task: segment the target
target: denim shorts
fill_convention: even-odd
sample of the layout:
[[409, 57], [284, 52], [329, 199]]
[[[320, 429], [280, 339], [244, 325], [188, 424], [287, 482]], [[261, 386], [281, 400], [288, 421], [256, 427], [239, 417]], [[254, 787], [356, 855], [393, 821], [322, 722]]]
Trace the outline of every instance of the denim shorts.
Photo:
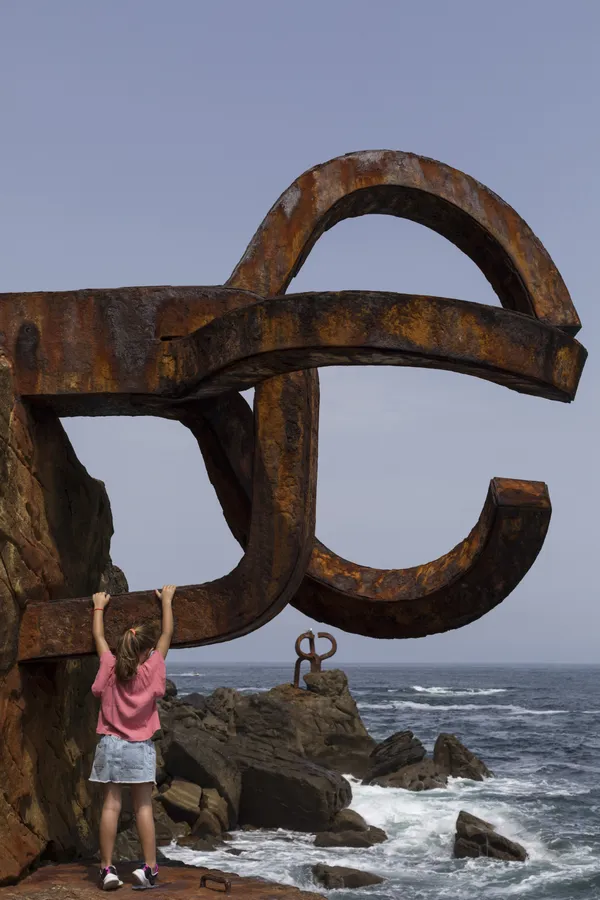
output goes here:
[[131, 742], [113, 735], [103, 735], [97, 745], [91, 773], [89, 780], [93, 782], [108, 783], [122, 783], [126, 784], [155, 782], [156, 768], [156, 750], [152, 739], [136, 742]]

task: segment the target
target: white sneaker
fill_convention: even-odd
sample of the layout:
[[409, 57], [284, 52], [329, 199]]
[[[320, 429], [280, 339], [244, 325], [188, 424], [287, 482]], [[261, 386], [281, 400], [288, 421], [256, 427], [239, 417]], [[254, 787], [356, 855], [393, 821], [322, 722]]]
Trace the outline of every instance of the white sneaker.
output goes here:
[[115, 890], [121, 887], [124, 883], [119, 879], [115, 866], [109, 866], [100, 870], [100, 885], [102, 890], [109, 891]]
[[145, 865], [133, 871], [132, 876], [134, 883], [133, 889], [142, 890], [158, 887], [158, 866], [156, 866], [154, 871], [147, 865]]

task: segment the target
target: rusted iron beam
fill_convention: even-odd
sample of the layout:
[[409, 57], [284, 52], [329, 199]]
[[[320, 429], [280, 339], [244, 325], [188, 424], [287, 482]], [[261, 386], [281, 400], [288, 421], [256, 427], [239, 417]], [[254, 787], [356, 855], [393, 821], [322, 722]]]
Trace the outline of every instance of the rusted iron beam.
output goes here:
[[[65, 323], [80, 301], [79, 292], [62, 295], [57, 315], [29, 316], [25, 326], [11, 331], [16, 383], [23, 398], [43, 400], [63, 415], [75, 415], [86, 409], [99, 414], [153, 410], [160, 414], [176, 400], [204, 397], [249, 388], [272, 376], [295, 370], [337, 364], [423, 366], [464, 372], [532, 394], [569, 402], [574, 396], [587, 352], [574, 338], [531, 317], [499, 308], [444, 298], [365, 291], [310, 293], [258, 301], [256, 295], [212, 288], [194, 290], [194, 302], [171, 323], [187, 335], [183, 338], [164, 333], [164, 311], [156, 310], [156, 304], [139, 302], [131, 316], [131, 344], [123, 340], [120, 352], [107, 352], [105, 348], [116, 346], [112, 329], [122, 303], [132, 302], [129, 289], [104, 301], [91, 329], [77, 342]], [[40, 295], [18, 295], [20, 313], [33, 313], [40, 304]], [[19, 320], [7, 295], [0, 305], [0, 325]], [[36, 337], [29, 352], [24, 351], [23, 334]], [[172, 288], [171, 295], [178, 298], [180, 289]], [[207, 323], [196, 330], [199, 321]]]
[[565, 401], [573, 400], [587, 353], [574, 338], [531, 317], [500, 308], [436, 297], [361, 291], [294, 294], [237, 309], [218, 318], [189, 337], [172, 343], [173, 379], [184, 399], [199, 398], [251, 387], [275, 375], [304, 368], [338, 365], [397, 365], [444, 369], [472, 375], [530, 394]]
[[[546, 532], [551, 508], [544, 484], [494, 479], [479, 521], [469, 536], [441, 559], [412, 569], [381, 571], [347, 563], [313, 539], [318, 385], [314, 366], [337, 364], [393, 364], [445, 368], [495, 381], [510, 388], [557, 400], [573, 400], [586, 353], [573, 337], [581, 325], [562, 279], [543, 246], [516, 212], [485, 187], [458, 170], [412, 154], [380, 151], [352, 154], [314, 168], [295, 181], [269, 212], [225, 287], [141, 288], [0, 296], [0, 325], [4, 351], [13, 361], [18, 389], [26, 402], [40, 403], [58, 415], [149, 414], [178, 419], [195, 433], [230, 526], [246, 552], [241, 564], [225, 579], [180, 590], [174, 646], [192, 646], [229, 639], [252, 630], [276, 614], [295, 593], [298, 608], [332, 625], [377, 637], [413, 637], [461, 626], [485, 613], [511, 592], [536, 557]], [[493, 286], [504, 309], [439, 298], [362, 291], [282, 296], [320, 235], [342, 219], [371, 213], [389, 214], [421, 222], [451, 240], [475, 262]], [[92, 649], [87, 606], [83, 600], [29, 605], [21, 626], [21, 660], [89, 653]], [[114, 598], [106, 623], [110, 641], [135, 618], [146, 618], [151, 596], [143, 591]], [[255, 418], [236, 391], [256, 384]]]
[[475, 262], [491, 284], [503, 306], [537, 318], [571, 334], [576, 334], [581, 324], [563, 280], [543, 245], [516, 211], [487, 187], [468, 175], [438, 161], [401, 150], [359, 151], [338, 157], [305, 172], [283, 193], [265, 218], [227, 283], [231, 287], [246, 289], [267, 297], [284, 293], [320, 236], [343, 219], [376, 213], [405, 218], [426, 226], [448, 239]]
[[[414, 638], [458, 628], [486, 614], [508, 596], [529, 570], [542, 547], [551, 517], [551, 504], [546, 485], [540, 482], [495, 478], [491, 482], [479, 520], [468, 536], [445, 555], [429, 563], [405, 569], [379, 569], [367, 567], [345, 560], [316, 539], [305, 579], [291, 603], [299, 610], [317, 621], [351, 632], [379, 638]], [[250, 410], [244, 399], [236, 395], [236, 400], [230, 399], [226, 417], [220, 409], [220, 398], [203, 402], [204, 413], [210, 424], [210, 439], [198, 434], [208, 472], [232, 532], [243, 546], [249, 507], [251, 456], [245, 455], [251, 446], [252, 422]]]
[[[314, 534], [318, 409], [317, 380], [312, 372], [302, 372], [286, 378], [274, 378], [257, 388], [255, 399], [255, 419], [252, 504], [247, 544], [243, 558], [231, 573], [213, 582], [179, 588], [177, 595], [173, 646], [183, 647], [226, 641], [245, 634], [267, 622], [287, 605], [303, 578], [310, 553]], [[25, 610], [20, 628], [19, 659], [24, 661], [50, 657], [68, 657], [94, 653], [89, 601], [82, 598], [49, 603], [30, 603]], [[156, 602], [152, 592], [140, 591], [114, 597], [105, 616], [106, 637], [110, 645], [114, 645], [121, 633], [135, 621], [143, 621], [157, 614]]]

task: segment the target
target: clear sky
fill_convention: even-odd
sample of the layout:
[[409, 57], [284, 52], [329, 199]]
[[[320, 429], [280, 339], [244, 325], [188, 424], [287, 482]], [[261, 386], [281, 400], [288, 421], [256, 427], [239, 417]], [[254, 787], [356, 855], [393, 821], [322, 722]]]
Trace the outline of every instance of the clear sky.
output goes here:
[[[544, 243], [562, 273], [584, 324], [579, 337], [591, 352], [577, 398], [570, 406], [520, 395], [464, 375], [399, 368], [322, 369], [317, 529], [320, 538], [344, 557], [381, 568], [414, 565], [438, 557], [464, 537], [476, 521], [493, 475], [547, 481], [555, 511], [546, 545], [529, 575], [499, 608], [465, 629], [420, 640], [381, 642], [339, 633], [339, 661], [436, 662], [596, 662], [600, 615], [598, 575], [600, 487], [598, 478], [600, 357], [598, 287], [600, 281], [599, 72], [600, 4], [593, 0], [506, 0], [502, 3], [432, 0], [426, 3], [337, 0], [218, 0], [104, 0], [100, 4], [73, 0], [3, 0], [0, 9], [0, 232], [3, 291], [68, 289], [143, 284], [220, 284], [226, 280], [260, 222], [280, 193], [304, 170], [340, 154], [361, 149], [397, 148], [437, 158], [478, 178], [516, 208]], [[109, 489], [115, 521], [113, 558], [126, 572], [132, 589], [212, 580], [231, 569], [241, 554], [226, 526], [194, 441], [181, 426], [157, 419], [69, 419], [66, 428], [82, 461]], [[434, 294], [494, 304], [498, 301], [476, 266], [443, 238], [413, 223], [373, 216], [342, 223], [320, 239], [291, 290], [368, 288]], [[232, 643], [173, 654], [173, 658], [214, 661], [293, 661], [293, 639], [310, 623], [291, 608], [258, 632]]]

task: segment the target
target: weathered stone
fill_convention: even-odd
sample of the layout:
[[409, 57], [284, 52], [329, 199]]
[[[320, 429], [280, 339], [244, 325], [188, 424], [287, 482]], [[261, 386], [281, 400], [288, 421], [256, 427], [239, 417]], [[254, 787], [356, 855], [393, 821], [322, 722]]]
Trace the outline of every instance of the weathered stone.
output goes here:
[[373, 779], [370, 783], [383, 787], [400, 788], [413, 791], [421, 791], [447, 787], [447, 775], [439, 769], [432, 759], [424, 759], [420, 762], [406, 766], [395, 772]]
[[316, 834], [314, 845], [320, 848], [347, 847], [356, 848], [368, 848], [387, 840], [388, 836], [384, 830], [371, 826], [365, 831], [349, 830], [345, 832], [322, 832]]
[[16, 668], [18, 624], [26, 602], [50, 602], [59, 598], [89, 595], [98, 588], [110, 564], [109, 549], [113, 523], [104, 486], [89, 475], [76, 456], [58, 418], [47, 410], [25, 408], [13, 395], [11, 362], [0, 354], [0, 780], [0, 885], [15, 879], [38, 858], [61, 859], [80, 853], [91, 855], [95, 849], [100, 803], [95, 789], [87, 782], [94, 752], [97, 705], [89, 690], [97, 669], [97, 660], [48, 662]]
[[174, 682], [170, 679], [166, 679], [166, 688], [164, 697], [168, 700], [177, 697], [177, 688]]
[[221, 831], [225, 831], [230, 827], [228, 808], [226, 803], [216, 790], [211, 788], [205, 788], [202, 792], [200, 803], [200, 807], [201, 811], [209, 811], [219, 822]]
[[143, 861], [143, 853], [137, 830], [133, 827], [119, 833], [116, 838], [114, 850], [114, 859], [115, 863], [127, 861]]
[[384, 776], [408, 766], [419, 762], [425, 758], [426, 752], [425, 748], [419, 739], [410, 730], [394, 733], [381, 743], [376, 745], [371, 752], [368, 771], [364, 779], [364, 783], [371, 783]]
[[[230, 879], [232, 886], [232, 895], [247, 900], [324, 900], [322, 895], [311, 892], [303, 892], [294, 887], [278, 885], [255, 877], [245, 878], [219, 871], [186, 866], [172, 861], [160, 859], [159, 885], [151, 891], [152, 900], [171, 900], [175, 896], [180, 900], [215, 900], [217, 890], [223, 891], [223, 886], [209, 881], [206, 888], [199, 888], [200, 879], [204, 874]], [[99, 900], [97, 882], [98, 864], [88, 865], [77, 864], [43, 867], [14, 887], [6, 888], [2, 894], [2, 900], [47, 900], [51, 897], [63, 900]], [[129, 885], [134, 863], [119, 864], [119, 876]]]
[[160, 794], [158, 799], [171, 819], [175, 822], [186, 822], [193, 826], [199, 815], [202, 790], [198, 785], [179, 778], [173, 778], [168, 790]]
[[221, 841], [218, 835], [205, 834], [201, 835], [195, 834], [190, 834], [177, 840], [178, 845], [182, 847], [200, 852], [213, 852], [220, 846]]
[[313, 876], [317, 882], [328, 890], [340, 889], [341, 888], [354, 889], [383, 883], [385, 879], [372, 873], [365, 872], [351, 868], [335, 866], [330, 866], [323, 864], [318, 864], [312, 867]]
[[200, 811], [192, 829], [192, 836], [197, 837], [220, 837], [223, 831], [222, 825], [217, 816], [207, 809]]
[[497, 833], [493, 825], [462, 810], [457, 818], [454, 848], [454, 858], [472, 858], [485, 857], [512, 862], [524, 862], [527, 858], [527, 852], [523, 846]]
[[342, 809], [335, 817], [331, 825], [330, 830], [334, 832], [345, 832], [349, 831], [366, 832], [370, 827], [361, 815], [352, 809]]
[[190, 833], [190, 825], [184, 821], [176, 822], [169, 817], [162, 803], [155, 799], [153, 802], [153, 807], [157, 844], [164, 846], [170, 844], [172, 840], [176, 840]]
[[241, 789], [241, 773], [236, 763], [232, 760], [230, 752], [220, 741], [200, 727], [198, 719], [194, 718], [189, 725], [179, 722], [170, 735], [165, 756], [165, 767], [170, 775], [183, 778], [203, 787], [215, 788], [225, 800], [228, 806], [229, 818], [232, 823], [237, 823]]
[[449, 776], [465, 778], [480, 781], [494, 775], [481, 760], [459, 741], [455, 735], [442, 733], [438, 737], [434, 747], [433, 758], [438, 768]]
[[361, 719], [355, 702], [349, 691], [346, 674], [338, 670], [329, 670], [304, 676], [309, 690], [299, 690], [288, 684], [279, 686], [266, 693], [238, 697], [233, 706], [236, 730], [238, 734], [284, 743], [288, 748], [325, 767], [343, 774], [350, 774], [361, 777], [365, 774], [370, 753], [375, 743], [368, 733]]
[[349, 783], [339, 774], [327, 770], [291, 752], [281, 745], [272, 745], [256, 740], [236, 738], [229, 746], [242, 773], [242, 787], [239, 820], [242, 825], [247, 823], [266, 828], [280, 827], [298, 831], [313, 832], [329, 828], [337, 813], [350, 803], [352, 794]]

